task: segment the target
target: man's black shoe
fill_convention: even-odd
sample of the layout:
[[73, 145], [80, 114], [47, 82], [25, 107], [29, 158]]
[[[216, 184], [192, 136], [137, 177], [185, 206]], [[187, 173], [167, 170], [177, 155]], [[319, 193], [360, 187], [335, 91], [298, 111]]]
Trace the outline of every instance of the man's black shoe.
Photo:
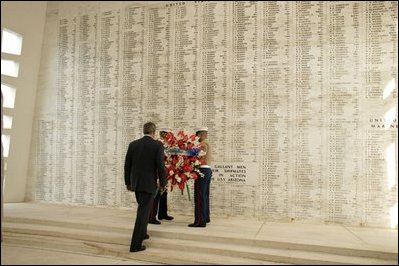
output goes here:
[[157, 218], [160, 220], [172, 220], [175, 218], [171, 216], [166, 216], [164, 217], [159, 218], [161, 217]]
[[139, 248], [130, 249], [130, 252], [136, 252], [143, 251], [147, 248], [143, 245]]
[[196, 223], [193, 223], [188, 225], [190, 227], [206, 227], [206, 224], [201, 225], [201, 224]]
[[151, 238], [150, 237], [147, 233], [146, 236], [145, 235], [144, 240]]
[[157, 220], [153, 220], [155, 221], [149, 221], [149, 224], [157, 224], [157, 225], [161, 224], [161, 222]]

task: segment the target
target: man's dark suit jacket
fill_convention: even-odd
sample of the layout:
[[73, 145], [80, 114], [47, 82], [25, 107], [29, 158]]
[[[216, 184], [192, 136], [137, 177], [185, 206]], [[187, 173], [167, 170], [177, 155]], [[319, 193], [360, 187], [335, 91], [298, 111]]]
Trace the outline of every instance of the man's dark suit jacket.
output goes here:
[[160, 188], [165, 187], [166, 183], [166, 172], [164, 164], [164, 148], [162, 143], [154, 139], [150, 136], [144, 136], [143, 138], [133, 141], [129, 145], [125, 161], [124, 172], [125, 184], [131, 187], [131, 190], [138, 192], [154, 193], [157, 187], [156, 182], [159, 177]]

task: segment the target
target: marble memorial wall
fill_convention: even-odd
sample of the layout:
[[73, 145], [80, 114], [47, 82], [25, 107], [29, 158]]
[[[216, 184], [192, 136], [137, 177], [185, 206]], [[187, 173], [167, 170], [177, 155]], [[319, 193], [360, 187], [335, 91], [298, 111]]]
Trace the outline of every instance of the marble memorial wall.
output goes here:
[[[251, 217], [273, 221], [291, 221], [295, 220], [389, 227], [397, 199], [398, 137], [397, 108], [397, 10], [397, 2], [228, 2], [199, 1], [195, 2], [170, 2], [140, 6], [132, 2], [49, 2], [48, 6], [35, 115], [29, 174], [28, 199], [52, 203], [134, 208], [134, 196], [126, 190], [123, 179], [123, 165], [128, 143], [141, 136], [143, 122], [154, 121], [158, 126], [191, 132], [197, 126], [207, 126], [214, 159], [213, 165], [214, 173], [211, 185], [211, 215]], [[193, 214], [193, 201], [188, 201], [186, 193], [175, 190], [169, 194], [170, 214]]]

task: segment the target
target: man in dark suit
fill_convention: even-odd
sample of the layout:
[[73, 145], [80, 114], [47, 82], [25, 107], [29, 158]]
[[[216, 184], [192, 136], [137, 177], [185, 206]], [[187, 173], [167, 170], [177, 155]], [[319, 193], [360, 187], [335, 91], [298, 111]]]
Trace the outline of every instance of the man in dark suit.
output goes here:
[[147, 249], [142, 244], [142, 240], [150, 238], [147, 234], [147, 229], [150, 211], [154, 198], [157, 192], [157, 180], [159, 178], [160, 190], [164, 191], [167, 183], [164, 162], [164, 149], [162, 143], [154, 139], [156, 128], [155, 123], [149, 122], [144, 125], [143, 129], [144, 137], [130, 143], [128, 149], [126, 156], [124, 170], [125, 183], [129, 191], [134, 191], [138, 205], [135, 225], [131, 242], [130, 251], [135, 252]]

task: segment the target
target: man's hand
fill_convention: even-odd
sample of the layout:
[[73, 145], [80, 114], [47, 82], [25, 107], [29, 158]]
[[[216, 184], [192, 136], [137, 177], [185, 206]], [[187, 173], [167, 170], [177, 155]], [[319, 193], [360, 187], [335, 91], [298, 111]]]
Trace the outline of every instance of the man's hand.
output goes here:
[[126, 185], [128, 191], [132, 191], [132, 189], [131, 185]]

